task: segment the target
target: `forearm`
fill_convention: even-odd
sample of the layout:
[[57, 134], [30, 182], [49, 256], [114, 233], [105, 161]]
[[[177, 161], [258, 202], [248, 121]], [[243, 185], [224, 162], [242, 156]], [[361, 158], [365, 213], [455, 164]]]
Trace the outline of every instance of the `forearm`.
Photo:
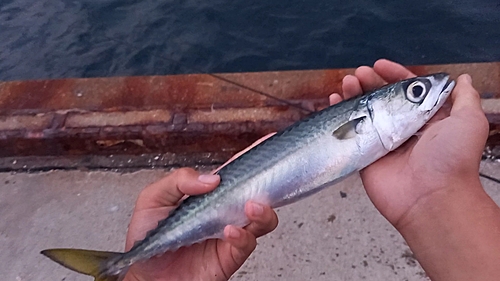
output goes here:
[[500, 276], [500, 209], [484, 191], [479, 181], [474, 180], [467, 184], [461, 183], [452, 188], [437, 192], [422, 199], [407, 215], [397, 228], [402, 234], [422, 266], [432, 280], [437, 281], [451, 280], [455, 281], [466, 280], [498, 280]]

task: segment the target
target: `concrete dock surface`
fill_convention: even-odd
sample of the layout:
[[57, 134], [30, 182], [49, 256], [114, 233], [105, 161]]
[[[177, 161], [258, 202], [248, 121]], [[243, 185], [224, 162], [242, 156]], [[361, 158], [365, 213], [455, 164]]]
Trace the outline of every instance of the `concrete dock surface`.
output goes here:
[[[92, 278], [69, 271], [39, 254], [42, 249], [57, 247], [68, 247], [118, 251], [123, 250], [126, 231], [136, 197], [142, 188], [165, 175], [169, 171], [155, 170], [144, 170], [131, 173], [124, 173], [97, 171], [55, 171], [31, 174], [19, 173], [0, 173], [0, 275], [2, 280], [16, 281], [61, 280], [92, 280]], [[344, 181], [300, 202], [278, 209], [280, 224], [274, 232], [258, 240], [258, 247], [247, 262], [231, 279], [240, 281], [259, 280], [263, 281], [280, 280], [300, 281], [311, 280], [427, 280], [426, 275], [399, 234], [376, 210], [365, 193], [358, 175], [354, 175]], [[482, 178], [484, 188], [496, 202], [500, 204], [500, 184]], [[484, 162], [481, 169], [485, 174], [500, 178], [500, 163]]]

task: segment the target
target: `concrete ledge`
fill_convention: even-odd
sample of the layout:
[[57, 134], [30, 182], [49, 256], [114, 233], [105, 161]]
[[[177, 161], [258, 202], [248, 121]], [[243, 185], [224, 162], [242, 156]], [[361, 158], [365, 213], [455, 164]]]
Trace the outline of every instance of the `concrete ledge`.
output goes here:
[[33, 131], [40, 131], [44, 129], [49, 127], [55, 114], [49, 113], [41, 114], [32, 115], [8, 116], [1, 116], [0, 123], [0, 131], [14, 131], [18, 130], [18, 131], [22, 130]]
[[67, 118], [64, 125], [68, 128], [106, 127], [129, 126], [146, 124], [163, 123], [170, 122], [171, 114], [168, 110], [153, 110], [149, 111], [139, 111], [117, 112], [98, 112], [82, 113], [70, 114]]

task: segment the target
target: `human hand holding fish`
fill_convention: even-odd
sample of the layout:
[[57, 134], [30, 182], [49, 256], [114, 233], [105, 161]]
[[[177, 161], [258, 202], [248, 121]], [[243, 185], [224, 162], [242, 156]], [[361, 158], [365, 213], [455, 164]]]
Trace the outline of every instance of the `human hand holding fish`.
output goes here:
[[[457, 78], [457, 83], [452, 93], [449, 105], [444, 105], [418, 134], [394, 151], [360, 171], [363, 184], [368, 195], [376, 207], [396, 228], [403, 236], [427, 274], [433, 281], [446, 280], [497, 280], [500, 275], [498, 260], [500, 253], [500, 208], [485, 192], [479, 180], [479, 166], [483, 149], [488, 135], [488, 123], [482, 109], [479, 94], [472, 86], [470, 75], [462, 75]], [[404, 79], [416, 76], [399, 64], [385, 60], [380, 60], [375, 63], [373, 68], [361, 67], [357, 69], [354, 76], [346, 76], [343, 81], [343, 93], [346, 98]]]
[[[218, 239], [212, 239], [187, 247], [182, 248], [173, 253], [167, 253], [161, 256], [152, 258], [142, 263], [138, 263], [131, 266], [124, 280], [227, 280], [246, 260], [256, 247], [256, 238], [266, 234], [275, 229], [278, 223], [278, 219], [274, 211], [268, 206], [247, 202], [245, 212], [251, 223], [243, 228], [232, 226], [227, 226], [224, 231], [224, 240]], [[217, 175], [201, 175], [195, 170], [188, 168], [182, 168], [176, 170], [161, 180], [146, 187], [138, 197], [128, 230], [126, 241], [126, 251], [133, 247], [134, 242], [142, 240], [148, 231], [156, 227], [158, 222], [168, 216], [169, 212], [178, 205], [181, 200], [188, 196], [206, 193], [216, 188], [221, 178]]]
[[[457, 84], [448, 101], [428, 122], [418, 133], [397, 149], [360, 171], [364, 186], [371, 200], [383, 215], [396, 227], [404, 223], [405, 216], [414, 205], [423, 197], [450, 185], [449, 182], [462, 182], [479, 181], [479, 165], [484, 147], [488, 134], [488, 122], [482, 109], [479, 95], [471, 84], [471, 77], [466, 74], [458, 77]], [[386, 60], [380, 60], [375, 63], [373, 68], [367, 67], [361, 67], [356, 70], [355, 75], [349, 75], [344, 78], [343, 85], [343, 95], [348, 98], [381, 87], [386, 84], [416, 76], [402, 65]]]
[[[98, 280], [110, 280], [129, 269], [126, 280], [227, 280], [243, 263], [255, 247], [255, 237], [268, 233], [276, 227], [277, 217], [270, 207], [284, 206], [306, 197], [360, 170], [366, 191], [377, 208], [403, 235], [418, 258], [429, 258], [430, 262], [420, 261], [426, 271], [439, 275], [441, 268], [450, 269], [450, 265], [432, 266], [436, 255], [427, 255], [426, 249], [441, 241], [430, 241], [425, 233], [432, 227], [440, 226], [437, 220], [421, 220], [418, 216], [436, 218], [426, 211], [438, 205], [452, 206], [441, 201], [450, 197], [464, 203], [463, 192], [458, 192], [461, 198], [449, 193], [465, 183], [468, 191], [481, 189], [478, 174], [478, 165], [485, 138], [483, 130], [476, 132], [476, 128], [484, 119], [477, 94], [468, 81], [467, 76], [460, 76], [452, 98], [453, 105], [449, 114], [443, 109], [434, 115], [444, 102], [454, 85], [444, 73], [403, 80], [415, 76], [400, 65], [381, 59], [373, 68], [359, 67], [354, 76], [344, 77], [343, 96], [335, 94], [330, 97], [332, 103], [344, 101], [312, 116], [265, 140], [247, 153], [241, 153], [228, 164], [217, 170], [222, 180], [216, 189], [219, 177], [200, 176], [191, 169], [180, 169], [144, 190], [137, 202], [127, 238], [127, 253], [107, 253], [82, 250], [52, 249], [42, 253], [74, 270], [94, 276]], [[418, 139], [412, 139], [396, 150], [432, 117], [431, 124], [422, 131]], [[251, 213], [251, 200], [264, 210], [261, 216]], [[144, 239], [132, 246], [133, 241], [144, 238], [146, 230], [155, 228]], [[190, 196], [174, 209], [177, 204], [186, 194]], [[354, 97], [363, 91], [372, 91], [367, 95]], [[493, 208], [483, 196], [481, 203]], [[169, 252], [160, 257], [152, 257], [165, 252]], [[471, 136], [469, 141], [464, 139], [464, 135]], [[424, 225], [428, 221], [434, 221], [432, 225]], [[382, 87], [387, 81], [393, 84]], [[441, 233], [436, 239], [445, 236]]]

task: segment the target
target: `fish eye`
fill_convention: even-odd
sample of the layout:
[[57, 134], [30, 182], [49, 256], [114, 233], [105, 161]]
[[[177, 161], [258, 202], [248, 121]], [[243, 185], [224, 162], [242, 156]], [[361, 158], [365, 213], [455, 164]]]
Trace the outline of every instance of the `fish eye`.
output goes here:
[[406, 92], [407, 99], [412, 102], [417, 103], [422, 101], [425, 97], [427, 93], [427, 91], [426, 87], [424, 83], [420, 81], [415, 81], [408, 86]]

